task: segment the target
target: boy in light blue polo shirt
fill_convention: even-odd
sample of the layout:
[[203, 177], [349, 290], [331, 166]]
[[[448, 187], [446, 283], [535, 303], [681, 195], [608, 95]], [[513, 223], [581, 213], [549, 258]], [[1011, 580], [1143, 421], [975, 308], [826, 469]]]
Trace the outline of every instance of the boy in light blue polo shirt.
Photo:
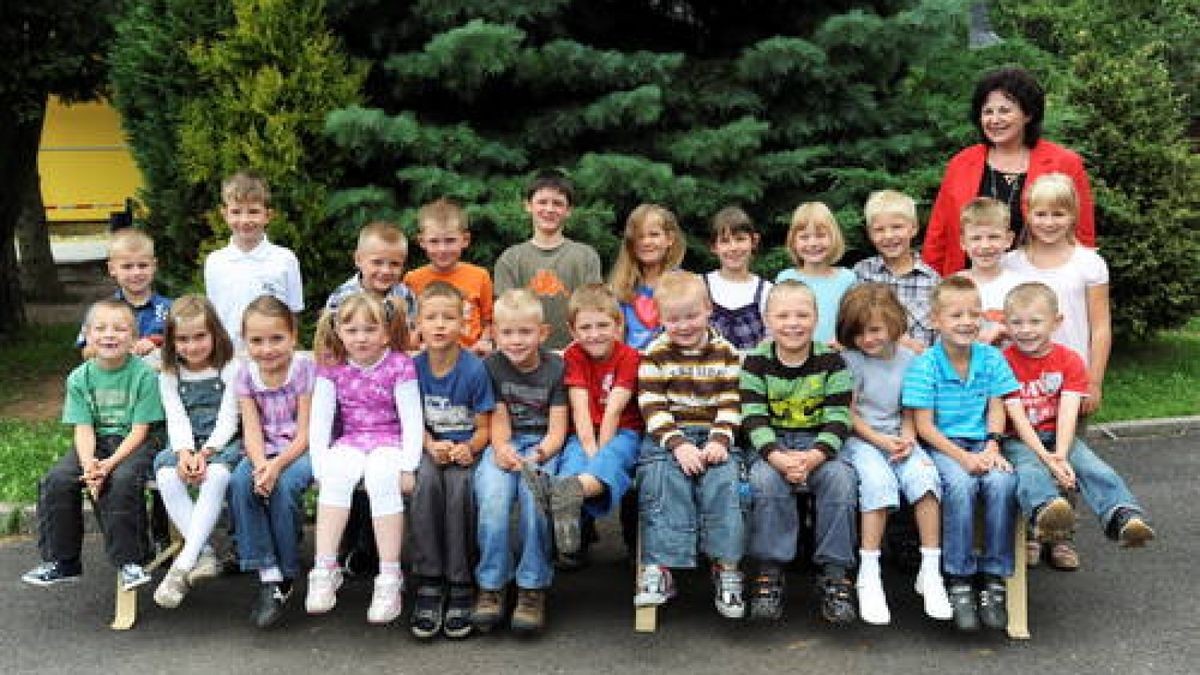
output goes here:
[[[932, 319], [940, 338], [935, 345], [915, 359], [904, 377], [902, 405], [914, 410], [916, 430], [930, 451], [942, 480], [943, 565], [955, 622], [959, 630], [976, 631], [981, 623], [990, 628], [1003, 629], [1007, 623], [1004, 577], [1012, 576], [1014, 566], [1013, 531], [1016, 508], [1015, 494], [1016, 480], [1011, 466], [1000, 453], [1001, 432], [1006, 424], [1003, 398], [1017, 393], [1020, 386], [999, 349], [977, 342], [983, 310], [977, 286], [967, 277], [954, 276], [942, 280], [931, 293]], [[982, 557], [973, 552], [974, 509], [977, 497], [983, 498], [984, 546]], [[977, 574], [980, 586], [977, 605], [973, 583]]]

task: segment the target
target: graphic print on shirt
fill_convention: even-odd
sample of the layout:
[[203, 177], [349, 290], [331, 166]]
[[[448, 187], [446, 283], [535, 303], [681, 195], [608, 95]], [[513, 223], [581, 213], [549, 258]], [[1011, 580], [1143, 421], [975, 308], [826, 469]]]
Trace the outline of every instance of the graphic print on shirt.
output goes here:
[[449, 434], [457, 432], [473, 432], [475, 428], [474, 421], [474, 416], [469, 406], [465, 405], [454, 405], [449, 397], [440, 395], [426, 394], [424, 400], [425, 423], [438, 434]]
[[553, 269], [541, 268], [529, 281], [528, 287], [535, 295], [542, 296], [555, 296], [568, 294], [568, 289]]
[[1023, 403], [1030, 421], [1035, 427], [1046, 420], [1054, 418], [1057, 414], [1057, 405], [1065, 378], [1062, 372], [1056, 371], [1048, 371], [1042, 373], [1038, 379], [1022, 382], [1020, 388], [1020, 397]]

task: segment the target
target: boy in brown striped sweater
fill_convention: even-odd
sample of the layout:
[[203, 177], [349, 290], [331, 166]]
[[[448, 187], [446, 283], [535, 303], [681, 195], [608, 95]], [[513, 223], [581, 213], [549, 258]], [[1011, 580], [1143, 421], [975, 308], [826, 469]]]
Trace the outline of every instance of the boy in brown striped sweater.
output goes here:
[[642, 547], [640, 564], [644, 567], [635, 605], [661, 605], [675, 593], [669, 568], [695, 568], [698, 549], [712, 562], [716, 609], [727, 618], [743, 618], [742, 575], [737, 566], [743, 554], [745, 529], [739, 494], [740, 451], [734, 445], [734, 434], [740, 420], [739, 357], [733, 346], [709, 326], [712, 307], [701, 277], [681, 270], [664, 273], [653, 295], [664, 332], [647, 347], [640, 366], [638, 402], [647, 428], [637, 469], [641, 524]]

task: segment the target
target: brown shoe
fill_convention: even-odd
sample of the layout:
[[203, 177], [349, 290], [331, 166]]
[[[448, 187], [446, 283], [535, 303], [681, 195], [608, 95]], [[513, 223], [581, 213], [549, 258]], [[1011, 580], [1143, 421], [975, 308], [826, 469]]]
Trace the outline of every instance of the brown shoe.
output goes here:
[[1080, 565], [1080, 560], [1078, 554], [1070, 542], [1062, 541], [1051, 545], [1048, 556], [1049, 565], [1053, 568], [1062, 571], [1074, 571], [1078, 569]]
[[1042, 544], [1031, 536], [1027, 539], [1026, 548], [1026, 566], [1030, 568], [1036, 567], [1040, 564], [1043, 550]]
[[511, 626], [514, 631], [532, 632], [539, 631], [544, 627], [545, 617], [545, 591], [537, 589], [518, 589], [516, 605], [511, 617]]
[[1033, 535], [1036, 540], [1045, 543], [1052, 543], [1069, 540], [1073, 532], [1075, 523], [1075, 514], [1071, 505], [1064, 497], [1056, 497], [1043, 504], [1037, 511], [1033, 524]]
[[504, 613], [504, 590], [495, 590], [479, 589], [471, 615], [471, 621], [477, 630], [487, 633], [499, 623]]

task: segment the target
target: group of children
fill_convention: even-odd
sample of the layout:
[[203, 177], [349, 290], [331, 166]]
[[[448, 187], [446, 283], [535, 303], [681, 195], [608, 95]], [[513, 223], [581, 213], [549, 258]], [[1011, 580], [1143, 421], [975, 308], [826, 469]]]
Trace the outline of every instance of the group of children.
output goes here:
[[[556, 566], [577, 566], [593, 535], [591, 525], [635, 491], [640, 555], [636, 606], [661, 605], [676, 593], [671, 570], [711, 563], [715, 608], [727, 618], [779, 619], [785, 606], [784, 567], [797, 556], [802, 506], [811, 501], [821, 615], [832, 623], [891, 621], [878, 563], [888, 514], [904, 503], [912, 505], [922, 557], [915, 585], [929, 616], [968, 630], [1006, 625], [1003, 579], [1013, 573], [1013, 531], [1018, 507], [1040, 543], [1063, 545], [1076, 519], [1068, 494], [1080, 490], [1108, 535], [1125, 546], [1140, 546], [1155, 535], [1124, 482], [1077, 437], [1080, 415], [1096, 408], [1109, 348], [1106, 268], [1097, 253], [1074, 244], [1075, 194], [1062, 176], [1043, 177], [1030, 189], [1030, 240], [1012, 253], [1006, 206], [981, 197], [962, 213], [962, 242], [973, 267], [942, 280], [912, 250], [918, 226], [913, 200], [898, 192], [878, 191], [865, 205], [868, 237], [879, 253], [848, 270], [836, 266], [846, 246], [832, 211], [818, 202], [799, 206], [786, 241], [795, 266], [770, 283], [749, 271], [760, 236], [743, 210], [730, 206], [714, 216], [711, 243], [721, 267], [703, 276], [681, 270], [685, 236], [670, 210], [648, 203], [631, 212], [610, 284], [604, 284], [596, 251], [562, 234], [575, 194], [564, 175], [540, 173], [525, 194], [534, 236], [500, 255], [494, 274], [460, 259], [471, 239], [463, 208], [442, 199], [418, 211], [418, 240], [430, 264], [403, 275], [408, 243], [397, 227], [377, 222], [362, 229], [353, 258], [358, 272], [330, 295], [318, 325], [312, 357], [297, 351], [301, 277], [295, 255], [265, 239], [271, 196], [260, 177], [239, 173], [224, 183], [222, 213], [231, 231], [230, 245], [209, 255], [205, 267], [207, 297], [189, 294], [171, 303], [153, 294], [154, 243], [135, 229], [114, 235], [108, 266], [120, 290], [90, 308], [80, 340], [87, 360], [69, 375], [63, 421], [74, 425], [74, 448], [44, 478], [38, 499], [40, 563], [23, 580], [43, 586], [80, 577], [82, 487], [96, 499], [108, 553], [127, 589], [146, 583], [143, 484], [152, 471], [171, 519], [186, 542], [153, 595], [159, 606], [178, 607], [192, 587], [220, 571], [209, 539], [227, 497], [240, 566], [260, 577], [251, 619], [260, 628], [278, 623], [299, 575], [305, 489], [318, 485], [315, 543], [305, 605], [311, 615], [333, 610], [345, 573], [337, 554], [358, 485], [365, 490], [379, 563], [367, 620], [386, 625], [402, 613], [404, 547], [415, 584], [409, 627], [415, 636], [460, 638], [508, 621], [515, 630], [539, 631]], [[974, 552], [975, 501], [982, 509], [983, 551]], [[141, 358], [161, 349], [159, 372]]]

